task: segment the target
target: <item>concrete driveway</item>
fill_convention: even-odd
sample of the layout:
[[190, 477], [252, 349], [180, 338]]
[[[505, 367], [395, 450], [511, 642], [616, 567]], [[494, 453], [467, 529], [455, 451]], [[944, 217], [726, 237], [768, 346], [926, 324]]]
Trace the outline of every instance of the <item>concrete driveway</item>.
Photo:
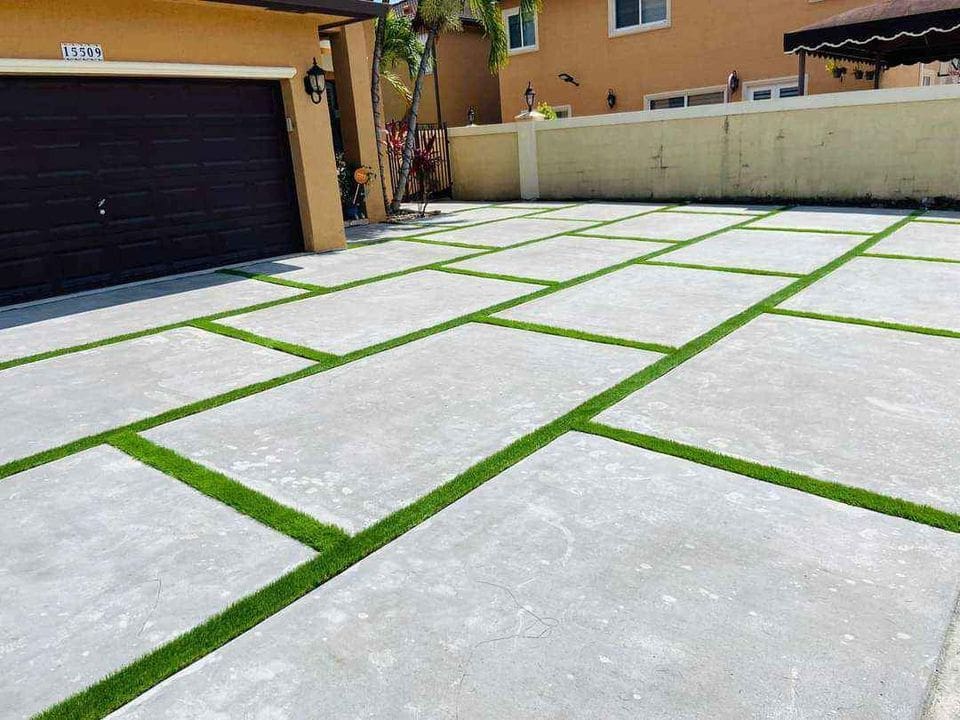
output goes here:
[[882, 209], [553, 202], [451, 204], [421, 223], [353, 228], [348, 252], [282, 258], [221, 272], [165, 280], [0, 312], [0, 707], [3, 717], [174, 719], [351, 717], [378, 718], [546, 718], [943, 720], [960, 716], [960, 453], [960, 218]]

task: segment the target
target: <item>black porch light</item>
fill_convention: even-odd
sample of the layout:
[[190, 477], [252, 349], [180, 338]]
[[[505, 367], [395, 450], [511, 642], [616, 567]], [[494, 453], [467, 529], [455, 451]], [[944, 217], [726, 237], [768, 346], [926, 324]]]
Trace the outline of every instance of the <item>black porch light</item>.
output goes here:
[[467, 117], [468, 126], [472, 126], [476, 124], [476, 111], [474, 107], [470, 106], [468, 110]]
[[316, 58], [314, 57], [312, 66], [306, 72], [304, 78], [304, 85], [306, 93], [310, 96], [313, 103], [319, 105], [322, 101], [322, 97], [325, 87], [325, 72], [318, 64]]
[[612, 88], [608, 90], [608, 94], [606, 100], [608, 106], [611, 110], [616, 106], [617, 100], [616, 94]]
[[536, 93], [532, 87], [532, 81], [530, 81], [524, 93], [524, 97], [527, 105], [528, 112], [533, 113], [534, 105], [536, 97]]

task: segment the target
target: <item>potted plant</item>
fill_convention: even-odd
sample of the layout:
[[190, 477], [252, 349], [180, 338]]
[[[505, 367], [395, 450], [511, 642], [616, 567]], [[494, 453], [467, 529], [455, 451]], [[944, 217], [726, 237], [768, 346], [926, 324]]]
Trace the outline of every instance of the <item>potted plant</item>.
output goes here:
[[543, 115], [545, 120], [553, 120], [558, 118], [557, 114], [554, 108], [545, 102], [542, 102], [538, 105], [537, 110], [538, 112]]
[[359, 201], [359, 194], [356, 190], [353, 175], [356, 168], [346, 161], [343, 153], [337, 153], [336, 158], [337, 177], [341, 200], [342, 211], [344, 220], [352, 221], [363, 219], [363, 211]]
[[843, 76], [848, 72], [846, 66], [839, 65], [836, 61], [830, 60], [826, 65], [827, 70], [831, 73], [834, 78], [842, 80]]

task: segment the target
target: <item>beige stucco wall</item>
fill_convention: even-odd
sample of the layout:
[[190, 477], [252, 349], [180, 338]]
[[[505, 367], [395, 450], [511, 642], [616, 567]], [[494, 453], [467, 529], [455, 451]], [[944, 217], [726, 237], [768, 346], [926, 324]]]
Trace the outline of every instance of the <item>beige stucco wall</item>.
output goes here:
[[[960, 143], [942, 142], [960, 133], [960, 87], [950, 86], [933, 89], [915, 88], [783, 101], [760, 112], [743, 103], [735, 109], [705, 108], [593, 118], [538, 123], [536, 135], [540, 198], [767, 198], [852, 200], [867, 197], [892, 200], [938, 197], [960, 198]], [[519, 179], [517, 170], [508, 166], [507, 137], [516, 139], [516, 133], [470, 136], [465, 128], [452, 133], [456, 197], [480, 198], [492, 187], [502, 199]], [[490, 177], [503, 172], [502, 183]]]
[[286, 112], [295, 126], [290, 138], [306, 247], [317, 250], [343, 247], [345, 243], [326, 98], [322, 105], [314, 105], [303, 91], [302, 73], [320, 52], [317, 24], [337, 19], [327, 16], [267, 11], [255, 8], [190, 0], [29, 0], [29, 2], [0, 2], [0, 58], [39, 59], [60, 59], [60, 42], [85, 42], [102, 44], [107, 61], [123, 61], [293, 67], [299, 73], [290, 80], [281, 81]]
[[520, 183], [517, 136], [515, 132], [498, 132], [496, 133], [450, 138], [451, 167], [454, 185], [453, 194], [455, 198], [466, 200], [485, 200], [516, 199], [520, 193]]
[[[493, 124], [501, 122], [500, 105], [500, 89], [498, 76], [488, 70], [489, 41], [478, 29], [467, 27], [461, 32], [449, 32], [437, 38], [437, 48], [442, 119], [451, 127], [467, 125], [467, 111], [472, 105], [477, 111], [477, 124]], [[421, 123], [437, 123], [437, 113], [435, 84], [433, 75], [427, 75], [423, 84], [421, 104], [418, 118]], [[404, 119], [408, 111], [407, 102], [386, 82], [383, 89], [384, 116], [387, 122]], [[395, 71], [410, 89], [413, 83], [405, 66], [396, 66]]]
[[[608, 0], [548, 0], [538, 18], [538, 50], [513, 54], [507, 67], [500, 73], [502, 114], [505, 121], [524, 109], [523, 91], [531, 80], [540, 100], [552, 105], [570, 105], [574, 117], [644, 109], [645, 95], [726, 85], [728, 75], [735, 69], [743, 83], [798, 75], [797, 57], [783, 54], [783, 34], [862, 5], [870, 4], [870, 0], [670, 0], [670, 26], [610, 37]], [[854, 79], [851, 71], [840, 81], [827, 72], [824, 59], [808, 58], [808, 93], [817, 94], [871, 89], [872, 81]], [[883, 76], [882, 88], [919, 83], [917, 68], [910, 71], [893, 70]], [[619, 101], [612, 112], [606, 105], [607, 90], [614, 89]], [[579, 88], [561, 81], [557, 74], [567, 72], [580, 82]], [[743, 86], [729, 97], [734, 102], [744, 99]], [[504, 0], [505, 7], [515, 7], [520, 0]]]

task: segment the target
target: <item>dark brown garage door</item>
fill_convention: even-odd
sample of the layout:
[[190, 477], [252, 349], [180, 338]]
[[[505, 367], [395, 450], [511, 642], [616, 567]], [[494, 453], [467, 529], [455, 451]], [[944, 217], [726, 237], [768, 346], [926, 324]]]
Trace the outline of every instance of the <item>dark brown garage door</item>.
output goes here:
[[303, 244], [279, 83], [166, 79], [57, 79], [0, 77], [0, 305], [9, 303], [299, 251]]

